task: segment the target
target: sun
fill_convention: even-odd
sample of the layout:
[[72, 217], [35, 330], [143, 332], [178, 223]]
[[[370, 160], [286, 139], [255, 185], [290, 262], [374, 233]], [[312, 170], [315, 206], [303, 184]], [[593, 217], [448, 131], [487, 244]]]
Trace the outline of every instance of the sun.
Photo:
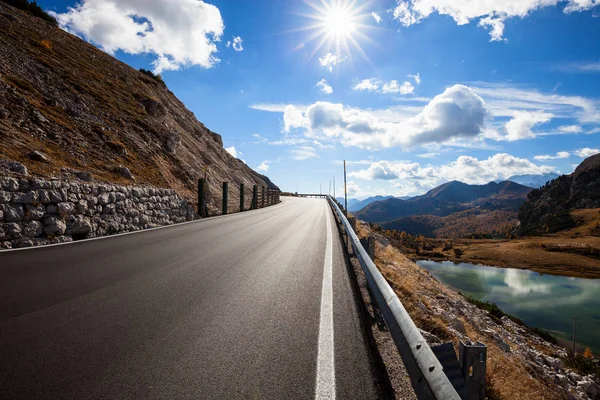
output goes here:
[[334, 38], [344, 38], [351, 35], [356, 29], [356, 23], [355, 18], [350, 11], [350, 10], [338, 7], [335, 7], [327, 11], [326, 15], [324, 15], [324, 24], [328, 35]]
[[333, 52], [351, 57], [353, 51], [358, 51], [363, 57], [367, 58], [365, 53], [361, 46], [360, 42], [371, 41], [365, 33], [368, 29], [375, 29], [372, 25], [365, 23], [372, 18], [370, 13], [365, 11], [370, 5], [370, 1], [361, 1], [359, 5], [357, 0], [304, 0], [306, 4], [312, 9], [310, 13], [300, 13], [300, 15], [309, 19], [310, 23], [296, 31], [310, 31], [309, 35], [305, 37], [299, 48], [305, 48], [311, 43], [315, 42], [311, 57], [320, 51], [325, 52]]

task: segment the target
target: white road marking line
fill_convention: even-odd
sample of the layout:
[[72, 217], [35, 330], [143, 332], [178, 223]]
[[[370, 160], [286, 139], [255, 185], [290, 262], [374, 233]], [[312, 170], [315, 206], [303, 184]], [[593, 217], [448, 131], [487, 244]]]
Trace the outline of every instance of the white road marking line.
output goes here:
[[336, 390], [335, 377], [334, 354], [334, 335], [333, 312], [332, 277], [332, 271], [333, 265], [331, 224], [330, 220], [329, 209], [326, 209], [327, 231], [327, 240], [325, 257], [320, 314], [319, 335], [317, 363], [316, 386], [315, 399], [335, 399]]

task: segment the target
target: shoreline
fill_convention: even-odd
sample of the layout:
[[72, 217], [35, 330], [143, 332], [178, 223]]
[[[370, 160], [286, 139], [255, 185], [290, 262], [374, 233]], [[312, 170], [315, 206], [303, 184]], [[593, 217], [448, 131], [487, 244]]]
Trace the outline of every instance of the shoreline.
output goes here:
[[438, 257], [428, 254], [422, 254], [418, 255], [414, 254], [409, 257], [413, 262], [420, 261], [433, 261], [437, 262], [448, 261], [455, 263], [469, 263], [474, 265], [491, 267], [496, 268], [509, 268], [514, 269], [527, 270], [543, 274], [586, 279], [600, 279], [600, 271], [587, 271], [579, 272], [571, 270], [563, 270], [555, 269], [550, 266], [544, 267], [525, 267], [520, 264], [515, 264], [498, 260], [464, 257], [453, 257], [449, 255], [446, 257]]

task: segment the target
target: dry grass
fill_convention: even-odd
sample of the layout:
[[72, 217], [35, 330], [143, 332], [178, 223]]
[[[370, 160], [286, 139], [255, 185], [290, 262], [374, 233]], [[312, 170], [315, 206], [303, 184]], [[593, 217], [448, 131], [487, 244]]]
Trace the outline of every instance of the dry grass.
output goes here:
[[[454, 292], [437, 281], [393, 246], [386, 243], [386, 239], [378, 237], [375, 263], [392, 287], [415, 322], [418, 327], [435, 335], [445, 341], [452, 341], [456, 349], [459, 339], [447, 326], [448, 322], [433, 314], [431, 303], [439, 296], [464, 299]], [[492, 339], [479, 331], [478, 327], [472, 325], [468, 320], [461, 318], [465, 326], [467, 336], [472, 340], [478, 340], [488, 345], [487, 396], [491, 399], [547, 399], [556, 400], [564, 398], [552, 385], [534, 378], [529, 372], [526, 365], [518, 355], [504, 352], [496, 345]], [[357, 234], [362, 237], [368, 235], [370, 231], [368, 225], [359, 222], [357, 229]]]

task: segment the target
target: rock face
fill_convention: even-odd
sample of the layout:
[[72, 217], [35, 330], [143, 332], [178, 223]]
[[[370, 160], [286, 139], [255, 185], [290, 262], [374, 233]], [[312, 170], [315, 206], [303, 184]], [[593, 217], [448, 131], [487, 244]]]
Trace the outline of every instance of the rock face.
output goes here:
[[[224, 150], [221, 136], [204, 126], [164, 84], [117, 60], [80, 39], [37, 18], [26, 14], [0, 1], [0, 155], [20, 163], [9, 166], [12, 172], [25, 173], [50, 178], [53, 172], [64, 167], [74, 171], [86, 171], [98, 181], [128, 183], [128, 179], [115, 170], [116, 165], [125, 166], [140, 184], [172, 188], [187, 201], [195, 204], [197, 197], [197, 181], [207, 170], [209, 193], [220, 193], [224, 181], [230, 182], [230, 187], [241, 183], [250, 188], [254, 185], [276, 188], [270, 181]], [[208, 209], [215, 212], [220, 209], [220, 195], [208, 198]], [[39, 149], [47, 157], [47, 162], [34, 161], [29, 155], [33, 149]], [[229, 197], [232, 207], [239, 203], [239, 191], [231, 190]], [[38, 45], [43, 40], [47, 47]]]
[[520, 233], [524, 235], [532, 235], [555, 232], [575, 226], [575, 222], [569, 212], [575, 209], [594, 208], [600, 208], [600, 153], [583, 161], [572, 174], [560, 176], [542, 188], [533, 190], [519, 210]]
[[75, 181], [47, 180], [29, 177], [0, 177], [0, 249], [6, 249], [64, 242], [150, 228], [193, 220], [196, 216], [193, 208], [171, 189], [163, 189], [146, 186], [125, 186], [105, 184], [88, 184]]

